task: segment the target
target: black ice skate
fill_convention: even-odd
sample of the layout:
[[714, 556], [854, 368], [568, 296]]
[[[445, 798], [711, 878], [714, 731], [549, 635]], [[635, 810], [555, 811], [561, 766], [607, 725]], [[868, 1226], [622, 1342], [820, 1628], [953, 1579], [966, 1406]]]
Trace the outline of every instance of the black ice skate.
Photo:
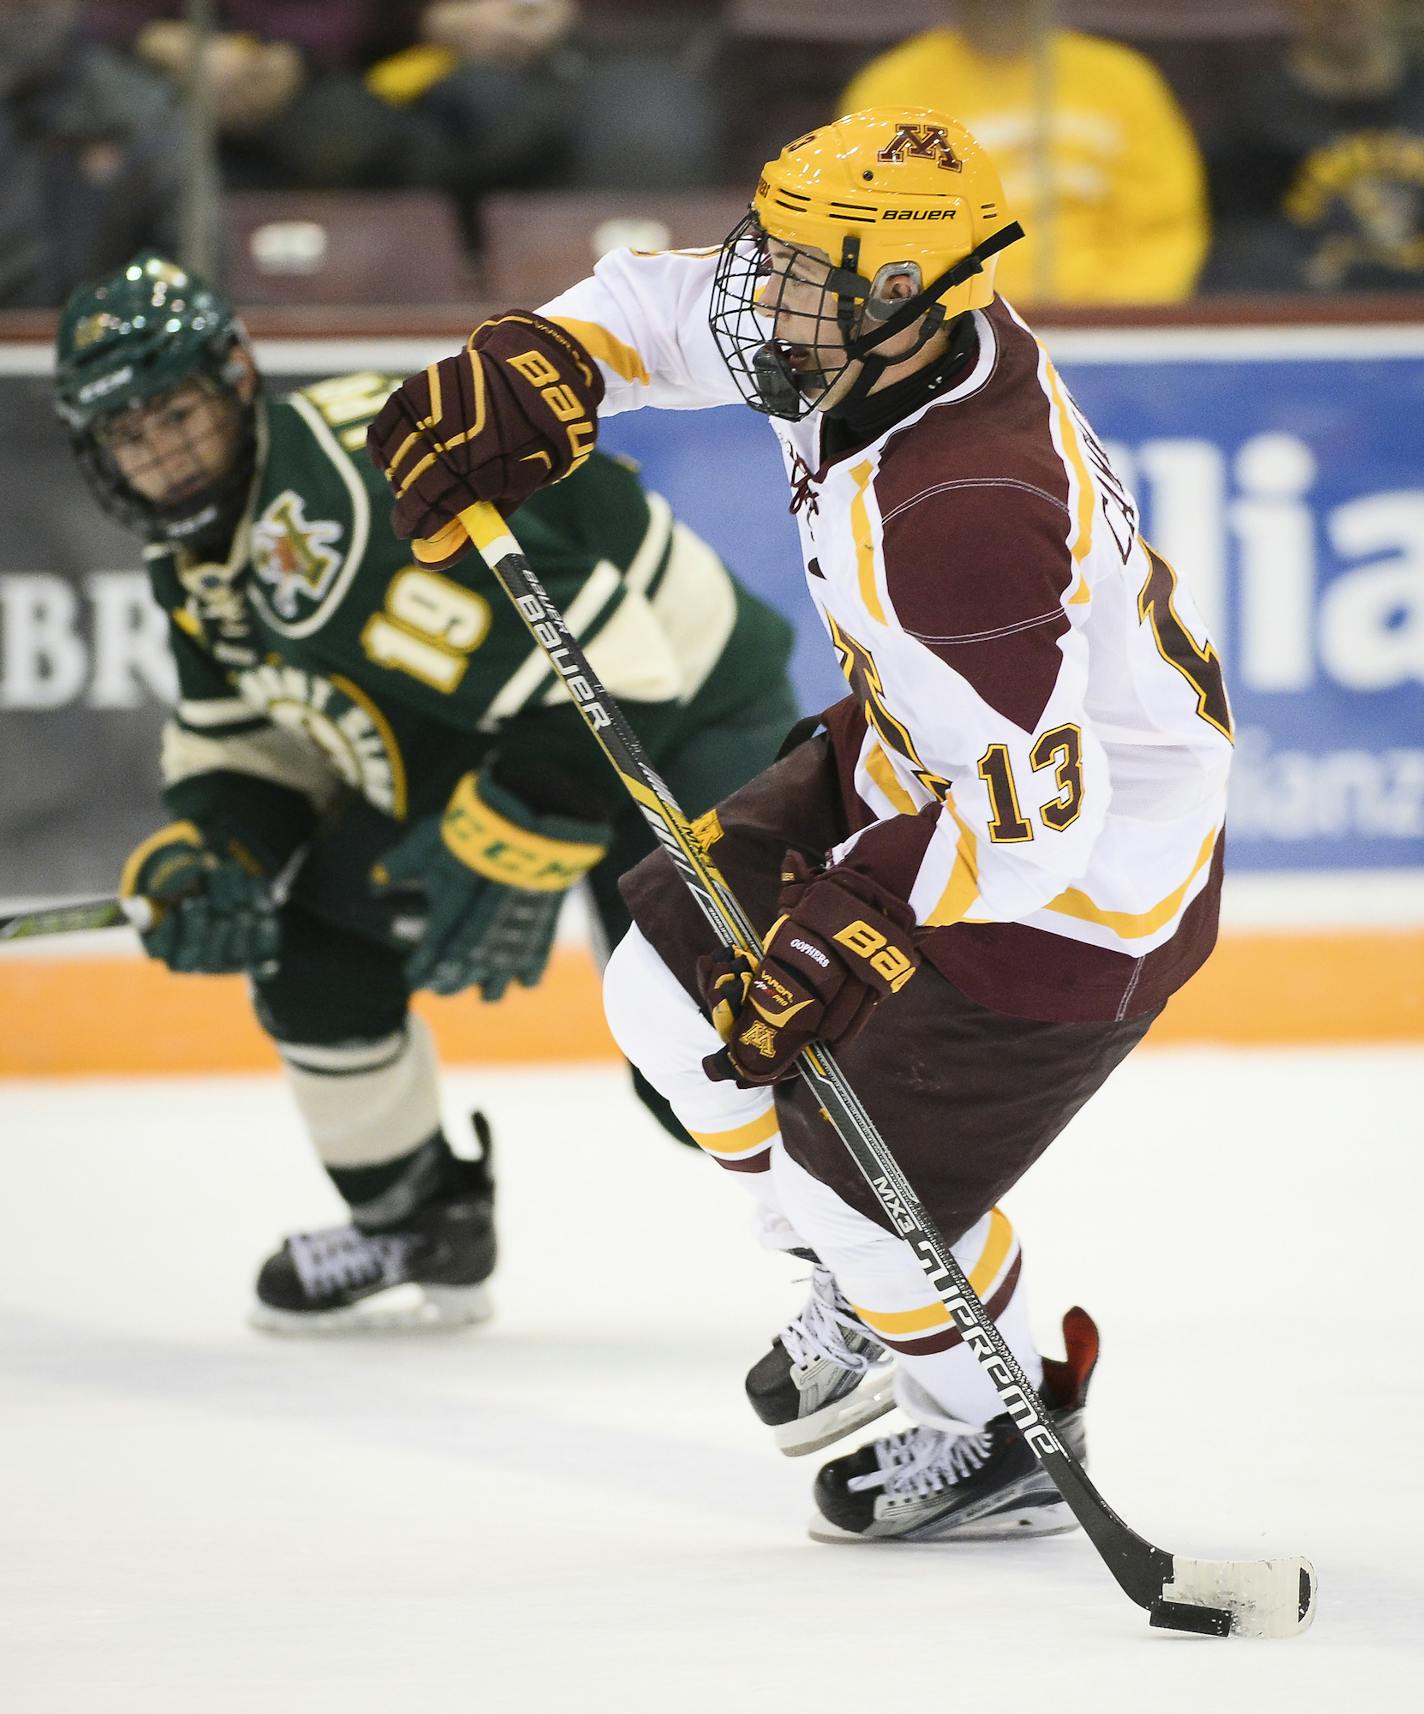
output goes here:
[[790, 1457], [817, 1451], [887, 1412], [894, 1404], [890, 1373], [871, 1374], [889, 1364], [890, 1356], [857, 1318], [828, 1269], [816, 1264], [811, 1279], [812, 1293], [803, 1312], [776, 1337], [770, 1351], [749, 1371], [746, 1380], [747, 1397], [760, 1419], [772, 1428], [776, 1446]]
[[[972, 1541], [1057, 1534], [1077, 1527], [1074, 1515], [1005, 1413], [991, 1420], [982, 1430], [953, 1433], [922, 1425], [872, 1442], [822, 1467], [814, 1489], [819, 1513], [810, 1526], [812, 1538], [823, 1542]], [[1084, 1310], [1074, 1307], [1063, 1318], [1067, 1361], [1045, 1359], [1042, 1394], [1064, 1443], [1086, 1464], [1083, 1406], [1099, 1348], [1098, 1329]]]
[[251, 1323], [262, 1330], [290, 1334], [455, 1327], [487, 1319], [492, 1309], [484, 1282], [493, 1271], [496, 1255], [492, 1181], [487, 1154], [475, 1161], [457, 1160], [454, 1188], [426, 1205], [399, 1228], [370, 1235], [351, 1225], [289, 1237], [261, 1268]]

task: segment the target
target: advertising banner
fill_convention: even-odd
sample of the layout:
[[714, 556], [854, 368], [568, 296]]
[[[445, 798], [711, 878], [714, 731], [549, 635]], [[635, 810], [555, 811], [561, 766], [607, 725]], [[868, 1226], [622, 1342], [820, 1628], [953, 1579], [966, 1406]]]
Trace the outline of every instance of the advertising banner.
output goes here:
[[175, 686], [162, 617], [149, 597], [138, 543], [105, 520], [83, 486], [42, 378], [0, 373], [0, 759], [0, 896], [11, 898], [111, 892], [128, 849], [160, 823], [158, 735]]
[[[1069, 332], [1050, 339], [1059, 367], [1141, 505], [1143, 532], [1194, 590], [1225, 662], [1239, 731], [1230, 848], [1234, 870], [1402, 869], [1424, 864], [1424, 328]], [[157, 738], [173, 677], [134, 541], [106, 522], [84, 490], [49, 406], [40, 351], [0, 351], [0, 480], [5, 498], [0, 543], [0, 897], [108, 890], [123, 856], [158, 816]], [[752, 584], [798, 624], [797, 684], [808, 710], [844, 694], [833, 656], [806, 601], [780, 460], [767, 425], [741, 406], [706, 412], [644, 412], [608, 421], [601, 444], [639, 460], [646, 480]], [[407, 373], [434, 354], [421, 342], [291, 341], [265, 344], [260, 355], [274, 386], [361, 367]]]

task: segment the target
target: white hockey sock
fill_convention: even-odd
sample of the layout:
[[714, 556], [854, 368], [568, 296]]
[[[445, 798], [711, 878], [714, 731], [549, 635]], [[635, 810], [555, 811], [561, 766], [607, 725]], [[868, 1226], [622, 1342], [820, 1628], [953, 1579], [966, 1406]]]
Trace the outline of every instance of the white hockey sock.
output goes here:
[[377, 1041], [330, 1045], [278, 1042], [289, 1083], [319, 1158], [329, 1170], [380, 1166], [407, 1155], [439, 1128], [438, 1067], [430, 1034], [422, 1020], [411, 1014], [404, 1029]]
[[[960, 1339], [909, 1244], [864, 1216], [778, 1149], [771, 1169], [781, 1207], [827, 1267], [867, 1328], [897, 1356], [897, 1400], [912, 1418], [940, 1423], [941, 1418], [979, 1425], [1002, 1410], [997, 1394], [976, 1359]], [[1021, 1280], [1021, 1249], [1008, 1219], [996, 1207], [951, 1247], [1033, 1385], [1041, 1384], [1042, 1366], [1030, 1332]]]
[[604, 1004], [609, 1027], [622, 1053], [670, 1103], [677, 1117], [701, 1148], [738, 1179], [757, 1204], [756, 1226], [759, 1240], [769, 1248], [790, 1249], [805, 1244], [778, 1206], [769, 1166], [779, 1143], [779, 1125], [771, 1089], [741, 1089], [732, 1081], [713, 1082], [701, 1063], [723, 1045], [709, 1019], [688, 994], [635, 924], [614, 950], [604, 972]]
[[[942, 1417], [977, 1427], [1005, 1409], [981, 1365], [962, 1340], [944, 1351], [913, 1354], [902, 1350], [898, 1353], [895, 1380], [896, 1402], [911, 1419], [943, 1427]], [[995, 1308], [993, 1320], [1035, 1390], [1042, 1386], [1043, 1367], [1028, 1323], [1027, 1300], [1021, 1274], [1008, 1289], [1007, 1302]], [[974, 1237], [978, 1227], [951, 1248], [973, 1283]], [[1016, 1240], [1013, 1247], [1015, 1256], [1020, 1254]]]

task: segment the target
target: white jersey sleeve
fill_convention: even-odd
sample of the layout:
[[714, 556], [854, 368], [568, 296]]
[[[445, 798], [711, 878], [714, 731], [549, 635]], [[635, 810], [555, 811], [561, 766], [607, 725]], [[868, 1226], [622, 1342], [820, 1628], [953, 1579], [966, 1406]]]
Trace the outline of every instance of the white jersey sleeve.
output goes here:
[[705, 250], [657, 252], [614, 251], [599, 261], [593, 274], [540, 307], [540, 312], [569, 330], [597, 361], [607, 386], [601, 414], [609, 415], [646, 406], [694, 410], [738, 401], [740, 396], [712, 335], [709, 316], [713, 280], [721, 246]]

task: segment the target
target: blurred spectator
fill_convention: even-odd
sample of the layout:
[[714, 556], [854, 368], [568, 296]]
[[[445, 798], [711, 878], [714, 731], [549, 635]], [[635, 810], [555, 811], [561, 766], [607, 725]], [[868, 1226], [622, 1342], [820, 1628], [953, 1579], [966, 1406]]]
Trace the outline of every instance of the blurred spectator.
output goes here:
[[1279, 61], [1235, 89], [1223, 133], [1211, 146], [1211, 180], [1218, 235], [1206, 282], [1212, 289], [1416, 289], [1424, 283], [1424, 70], [1406, 49], [1392, 0], [1287, 0], [1293, 38]]
[[[869, 64], [850, 84], [840, 103], [840, 112], [905, 103], [939, 108], [964, 123], [991, 152], [1028, 240], [1003, 253], [997, 279], [1009, 300], [1050, 299], [1066, 303], [1167, 303], [1189, 296], [1206, 252], [1208, 237], [1201, 159], [1194, 138], [1164, 79], [1144, 57], [1124, 45], [1066, 30], [1053, 30], [1040, 57], [1033, 37], [1037, 0], [960, 0], [946, 5], [947, 26], [910, 39]], [[1040, 156], [1048, 195], [1040, 194]]]
[[[542, 176], [562, 154], [567, 103], [556, 55], [577, 14], [575, 0], [229, 0], [221, 0], [205, 64], [218, 129], [222, 175], [227, 185], [244, 188], [344, 188], [439, 187], [461, 195]], [[111, 0], [90, 8], [90, 29], [127, 45], [136, 57], [181, 84], [193, 74], [195, 43], [181, 0]]]
[[582, 67], [570, 44], [580, 12], [575, 0], [438, 0], [420, 9], [416, 44], [370, 69], [367, 84], [394, 110], [404, 111], [413, 157], [421, 164], [407, 182], [441, 186], [463, 200], [489, 189], [559, 182], [573, 150], [577, 122], [572, 107]]
[[144, 244], [177, 249], [183, 157], [180, 120], [167, 84], [104, 47], [81, 39], [75, 0], [0, 0], [0, 277], [0, 307], [56, 306], [83, 279], [112, 270]]
[[723, 0], [697, 0], [679, 4], [672, 0], [580, 0], [577, 40], [581, 58], [575, 124], [576, 146], [570, 152], [566, 181], [572, 185], [622, 191], [673, 191], [728, 182], [725, 166], [733, 87], [718, 59], [725, 33]]

